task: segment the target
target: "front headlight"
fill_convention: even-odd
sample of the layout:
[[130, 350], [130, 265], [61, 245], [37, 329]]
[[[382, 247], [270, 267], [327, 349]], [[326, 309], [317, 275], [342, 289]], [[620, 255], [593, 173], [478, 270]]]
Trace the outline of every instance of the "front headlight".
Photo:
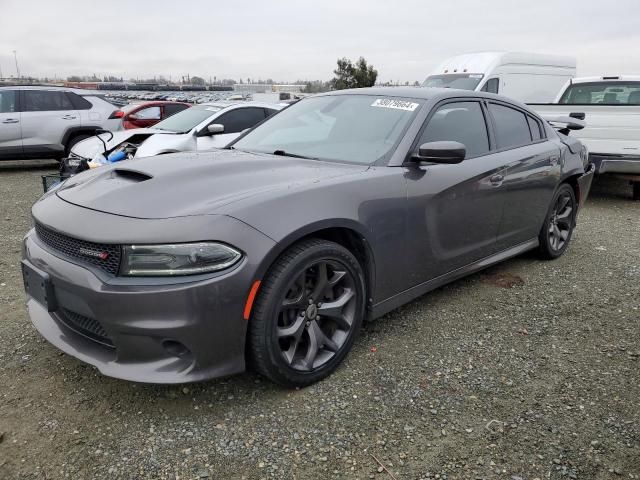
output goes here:
[[173, 276], [209, 273], [225, 269], [232, 266], [240, 260], [242, 256], [241, 252], [229, 246], [219, 243], [209, 242], [160, 245], [134, 245], [124, 246], [120, 274], [124, 276]]

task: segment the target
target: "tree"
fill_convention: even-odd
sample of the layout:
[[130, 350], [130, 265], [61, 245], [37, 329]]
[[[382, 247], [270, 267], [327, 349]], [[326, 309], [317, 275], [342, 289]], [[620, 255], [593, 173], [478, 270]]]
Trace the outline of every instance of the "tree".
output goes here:
[[72, 82], [81, 82], [82, 80], [81, 76], [73, 75], [68, 77], [67, 76], [67, 81]]
[[197, 85], [202, 86], [206, 84], [205, 80], [201, 77], [197, 76], [193, 76], [192, 78], [191, 76], [191, 84], [193, 85]]
[[325, 82], [320, 80], [315, 80], [311, 81], [302, 82], [305, 86], [303, 90], [302, 89], [303, 93], [311, 93], [309, 94], [324, 92], [329, 90], [331, 86], [329, 82]]
[[343, 57], [337, 60], [337, 68], [334, 72], [335, 76], [331, 83], [332, 88], [337, 90], [351, 88], [357, 88], [370, 87], [374, 85], [377, 78], [378, 72], [372, 66], [367, 64], [366, 60], [361, 56], [354, 65], [349, 59]]

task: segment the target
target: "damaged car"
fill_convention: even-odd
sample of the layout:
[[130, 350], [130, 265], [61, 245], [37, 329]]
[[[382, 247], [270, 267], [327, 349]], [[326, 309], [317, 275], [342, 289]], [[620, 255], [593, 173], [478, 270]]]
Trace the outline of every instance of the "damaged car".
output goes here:
[[71, 151], [71, 157], [87, 159], [98, 165], [114, 161], [187, 151], [202, 151], [225, 147], [245, 130], [253, 127], [284, 107], [280, 105], [252, 102], [241, 103], [235, 102], [214, 102], [195, 106], [179, 112], [161, 121], [151, 128], [141, 128], [112, 132], [105, 132], [75, 144]]
[[267, 378], [286, 387], [303, 387], [334, 373], [353, 346], [363, 321], [381, 316], [442, 285], [533, 249], [544, 259], [557, 259], [569, 249], [578, 213], [588, 196], [594, 169], [582, 144], [567, 134], [584, 124], [568, 118], [560, 132], [524, 105], [493, 94], [449, 89], [396, 87], [334, 91], [300, 100], [241, 136], [227, 148], [140, 159], [127, 165], [115, 164], [76, 175], [42, 197], [31, 209], [35, 225], [24, 238], [22, 267], [29, 315], [38, 332], [59, 349], [98, 368], [105, 375], [139, 382], [182, 383], [235, 374], [249, 366]]

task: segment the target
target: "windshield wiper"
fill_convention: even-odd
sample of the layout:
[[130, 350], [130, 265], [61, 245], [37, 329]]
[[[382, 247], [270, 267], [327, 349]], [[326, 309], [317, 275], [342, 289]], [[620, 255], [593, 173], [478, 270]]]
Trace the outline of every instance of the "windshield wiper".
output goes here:
[[295, 158], [308, 159], [317, 160], [317, 158], [291, 153], [286, 152], [285, 150], [280, 149], [273, 151], [273, 155], [283, 156]]

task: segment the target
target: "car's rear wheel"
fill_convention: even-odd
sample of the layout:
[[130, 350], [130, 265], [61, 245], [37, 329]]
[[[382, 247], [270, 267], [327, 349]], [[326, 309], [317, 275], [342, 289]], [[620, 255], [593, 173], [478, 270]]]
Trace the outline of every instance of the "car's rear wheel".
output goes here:
[[360, 328], [365, 310], [365, 283], [362, 268], [357, 260], [347, 249], [333, 242], [317, 239], [313, 239], [299, 243], [288, 250], [276, 261], [263, 281], [253, 309], [249, 327], [248, 352], [250, 361], [254, 369], [274, 382], [287, 387], [302, 387], [318, 381], [332, 373], [348, 353]]
[[560, 257], [566, 250], [570, 242], [575, 224], [575, 218], [577, 209], [577, 205], [573, 188], [567, 184], [562, 184], [555, 193], [548, 213], [539, 235], [539, 252], [543, 259], [554, 259]]

